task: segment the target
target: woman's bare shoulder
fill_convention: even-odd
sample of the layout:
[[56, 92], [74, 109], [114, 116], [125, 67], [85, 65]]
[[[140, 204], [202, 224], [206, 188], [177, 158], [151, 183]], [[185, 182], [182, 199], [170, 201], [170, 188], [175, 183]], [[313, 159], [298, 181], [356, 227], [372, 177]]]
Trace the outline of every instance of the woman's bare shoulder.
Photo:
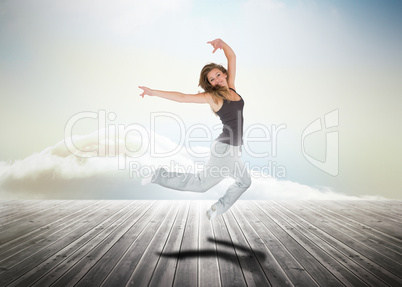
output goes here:
[[215, 103], [214, 98], [213, 100], [213, 95], [209, 93], [204, 93], [208, 104], [209, 104], [212, 110], [216, 112], [217, 111], [221, 108], [222, 104], [221, 102]]

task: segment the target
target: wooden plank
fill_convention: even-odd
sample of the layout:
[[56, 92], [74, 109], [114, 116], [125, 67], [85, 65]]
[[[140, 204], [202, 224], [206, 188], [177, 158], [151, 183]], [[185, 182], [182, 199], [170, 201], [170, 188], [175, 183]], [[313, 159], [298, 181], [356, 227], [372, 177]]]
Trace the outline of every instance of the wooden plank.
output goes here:
[[[143, 254], [147, 249], [152, 240], [166, 218], [166, 214], [171, 214], [172, 205], [167, 203], [167, 201], [161, 201], [161, 207], [155, 215], [134, 241], [129, 236], [124, 243], [128, 248], [118, 262], [110, 272], [108, 277], [98, 285], [107, 286], [125, 286], [129, 280], [132, 272], [137, 265]], [[90, 284], [95, 284], [98, 282], [93, 282]], [[113, 265], [113, 262], [109, 263]], [[123, 237], [122, 242], [123, 244]]]
[[[100, 217], [97, 225], [92, 228], [88, 229], [88, 232], [84, 233], [81, 237], [74, 241], [72, 241], [62, 249], [45, 260], [26, 273], [8, 286], [27, 286], [39, 280], [44, 277], [50, 272], [52, 272], [52, 276], [47, 276], [51, 279], [55, 280], [55, 274], [53, 271], [57, 266], [62, 265], [68, 260], [83, 246], [88, 246], [91, 240], [102, 232], [104, 228], [108, 226], [121, 217], [123, 212], [131, 203], [127, 201], [124, 202], [120, 201], [106, 202], [102, 201], [100, 208], [98, 211], [92, 209], [92, 211], [99, 215], [103, 212], [104, 216]], [[47, 286], [51, 284], [43, 285], [43, 280], [40, 286]]]
[[66, 201], [59, 201], [47, 200], [45, 201], [28, 201], [24, 204], [19, 204], [15, 206], [10, 208], [6, 211], [4, 213], [0, 220], [0, 226], [2, 226], [2, 229], [5, 230], [7, 226], [12, 226], [12, 223], [20, 221], [21, 219], [28, 218], [32, 219], [36, 214], [40, 214], [42, 212], [47, 212], [48, 210], [62, 206], [69, 203]]
[[221, 286], [220, 283], [219, 264], [218, 266], [217, 252], [214, 237], [213, 228], [211, 223], [206, 216], [206, 212], [214, 202], [212, 201], [205, 201], [201, 202], [200, 211], [199, 248], [200, 252], [199, 263], [199, 272], [198, 285], [202, 287]]
[[362, 233], [367, 234], [374, 243], [378, 242], [387, 248], [395, 251], [396, 253], [401, 254], [402, 252], [402, 240], [396, 238], [382, 232], [376, 229], [374, 229], [366, 225], [359, 220], [361, 215], [355, 213], [351, 214], [344, 215], [340, 214], [337, 210], [337, 206], [334, 206], [333, 201], [318, 201], [308, 205], [318, 209], [322, 212], [333, 218], [337, 219], [344, 224], [350, 226], [355, 229]]
[[281, 228], [285, 230], [305, 249], [311, 254], [341, 282], [344, 286], [368, 286], [365, 282], [348, 269], [346, 265], [343, 264], [343, 260], [337, 260], [330, 254], [336, 252], [331, 245], [330, 245], [310, 231], [310, 229], [303, 226], [282, 211], [274, 204], [266, 202], [253, 202], [278, 224]]
[[[262, 253], [259, 251], [253, 250], [245, 237], [242, 229], [241, 229], [231, 211], [225, 213], [223, 217], [235, 249], [238, 258], [240, 263], [247, 286], [271, 286], [257, 258], [256, 252]], [[259, 257], [264, 257], [264, 254], [259, 254]]]
[[1, 215], [5, 215], [4, 211], [5, 212], [13, 212], [16, 210], [22, 210], [27, 209], [36, 205], [46, 204], [46, 202], [52, 202], [49, 200], [50, 201], [30, 200], [0, 200], [0, 213]]
[[342, 264], [363, 281], [367, 283], [368, 286], [386, 286], [385, 283], [371, 273], [356, 262], [354, 254], [352, 256], [348, 256], [351, 254], [349, 249], [336, 240], [329, 234], [321, 230], [314, 225], [311, 224], [308, 220], [309, 217], [305, 215], [301, 216], [284, 206], [282, 201], [275, 204], [277, 204], [276, 208], [299, 224], [303, 228], [313, 234], [316, 241], [321, 242], [319, 241], [325, 242], [324, 246], [330, 246], [324, 250], [339, 262], [342, 262]]
[[[132, 201], [125, 207], [120, 207], [119, 211], [108, 219], [102, 222], [100, 226], [96, 228], [100, 231], [84, 245], [78, 246], [78, 249], [74, 252], [69, 253], [59, 265], [53, 265], [53, 268], [50, 272], [50, 274], [46, 274], [39, 280], [32, 286], [49, 286], [62, 277], [66, 278], [68, 276], [64, 276], [68, 271], [81, 262], [89, 263], [86, 259], [89, 253], [100, 246], [108, 240], [118, 240], [118, 236], [114, 237], [110, 236], [123, 227], [125, 222], [131, 222], [136, 213], [144, 203], [143, 201]], [[66, 285], [70, 282], [65, 279]], [[86, 267], [81, 265], [84, 269]]]
[[96, 286], [100, 286], [114, 268], [132, 245], [150, 224], [154, 224], [153, 218], [165, 210], [162, 203], [158, 201], [153, 207], [147, 210], [138, 221], [135, 222], [126, 233], [122, 234], [118, 240], [114, 244], [88, 271], [75, 286], [87, 286], [91, 285]]
[[334, 203], [331, 208], [338, 213], [347, 217], [354, 218], [358, 218], [360, 223], [362, 223], [370, 227], [378, 230], [382, 232], [398, 239], [402, 241], [402, 233], [399, 231], [402, 230], [402, 222], [396, 222], [387, 218], [386, 217], [371, 213], [364, 210], [357, 210], [348, 204], [344, 201], [337, 201], [335, 205]]
[[286, 245], [283, 244], [281, 240], [286, 241], [286, 235], [282, 235], [278, 237], [272, 231], [267, 223], [273, 224], [271, 219], [265, 217], [263, 222], [258, 216], [258, 214], [254, 214], [253, 210], [249, 207], [248, 203], [244, 203], [245, 206], [242, 210], [242, 212], [256, 232], [258, 233], [260, 238], [264, 241], [265, 244], [270, 250], [286, 274], [294, 284], [302, 286], [317, 286], [317, 284], [309, 274], [305, 270], [301, 264], [293, 257], [292, 253], [288, 250]]
[[347, 256], [352, 257], [353, 260], [363, 268], [368, 270], [386, 283], [392, 285], [390, 286], [401, 284], [400, 279], [382, 266], [378, 265], [379, 255], [377, 254], [373, 254], [373, 251], [362, 247], [359, 242], [355, 241], [354, 239], [339, 231], [339, 226], [328, 220], [325, 220], [321, 214], [312, 211], [299, 203], [293, 202], [281, 202], [282, 206], [308, 221], [313, 227], [321, 230], [330, 236], [326, 236], [326, 240], [332, 244], [340, 251]]
[[[168, 238], [172, 231], [174, 222], [176, 221], [179, 216], [183, 216], [184, 209], [180, 209], [184, 202], [178, 201], [172, 201], [172, 207], [168, 214], [166, 215], [165, 220], [161, 225], [147, 248], [143, 253], [141, 258], [138, 263], [131, 275], [126, 285], [127, 286], [145, 286], [149, 283], [154, 272], [154, 269], [158, 262], [161, 253], [165, 245]], [[180, 214], [180, 210], [182, 211]]]
[[347, 234], [364, 245], [385, 256], [399, 265], [402, 258], [402, 242], [398, 245], [394, 243], [389, 242], [387, 237], [383, 236], [383, 233], [378, 233], [354, 220], [351, 221], [344, 217], [340, 217], [338, 214], [328, 211], [328, 209], [322, 207], [320, 202], [305, 202], [302, 204], [309, 208], [318, 212], [330, 220], [337, 223], [340, 228], [339, 230]]
[[199, 234], [199, 204], [195, 201], [190, 202], [190, 208], [184, 231], [183, 237], [178, 256], [178, 262], [174, 279], [173, 286], [191, 286], [198, 282], [198, 264], [199, 252], [198, 248]]
[[253, 203], [249, 203], [250, 209], [252, 209], [255, 215], [262, 221], [266, 228], [273, 232], [278, 239], [286, 248], [291, 255], [301, 266], [301, 267], [314, 282], [320, 286], [324, 285], [327, 286], [339, 286], [340, 283], [338, 279], [313, 256], [298, 242], [297, 238], [292, 237], [288, 230], [293, 228], [287, 225], [281, 227], [275, 218], [276, 215], [267, 213], [264, 209], [254, 208], [255, 205], [250, 205]]
[[[60, 286], [75, 285], [79, 281], [96, 265], [98, 261], [102, 260], [103, 264], [107, 253], [121, 238], [125, 234], [131, 229], [139, 225], [142, 218], [149, 221], [149, 217], [153, 212], [147, 212], [151, 209], [155, 210], [156, 202], [150, 202], [147, 204], [141, 205], [138, 209], [136, 208], [129, 218], [125, 219], [123, 223], [119, 224], [116, 229], [112, 230], [112, 232], [103, 238], [98, 238], [102, 241], [96, 243], [95, 248], [87, 249], [84, 257], [75, 264], [55, 282], [54, 282], [52, 286]], [[111, 256], [110, 252], [106, 258]]]
[[354, 210], [359, 211], [363, 211], [364, 213], [371, 214], [373, 217], [383, 219], [385, 218], [388, 221], [393, 222], [398, 225], [402, 226], [401, 218], [398, 214], [394, 214], [389, 210], [381, 210], [381, 209], [378, 204], [372, 205], [371, 206], [370, 201], [344, 201], [345, 204], [351, 206]]
[[[230, 210], [233, 214], [245, 237], [263, 270], [270, 283], [270, 285], [275, 286], [293, 286], [292, 282], [286, 274], [277, 260], [267, 245], [264, 243], [268, 241], [269, 236], [265, 233], [262, 232], [265, 230], [260, 230], [262, 236], [264, 236], [265, 240], [260, 237], [260, 236], [252, 226], [248, 219], [244, 215], [242, 212], [248, 209], [248, 208], [243, 201], [238, 201]], [[251, 217], [250, 220], [254, 220]]]
[[365, 208], [373, 211], [380, 212], [386, 215], [387, 216], [392, 216], [396, 219], [400, 221], [402, 217], [402, 209], [399, 208], [395, 201], [380, 201], [368, 200], [360, 201], [356, 202], [361, 208]]
[[9, 221], [1, 227], [0, 240], [0, 245], [12, 240], [23, 235], [24, 234], [41, 227], [46, 226], [50, 222], [52, 222], [54, 216], [58, 216], [60, 208], [67, 209], [68, 205], [68, 202], [62, 202], [58, 203], [46, 205], [41, 205], [43, 209], [36, 210], [32, 210], [17, 220], [11, 220]]
[[20, 277], [55, 253], [63, 248], [71, 242], [81, 237], [86, 231], [107, 215], [101, 212], [102, 209], [95, 210], [88, 216], [69, 228], [65, 228], [64, 233], [60, 232], [56, 235], [50, 237], [46, 240], [48, 244], [47, 246], [36, 251], [22, 261], [10, 257], [2, 266], [6, 263], [9, 267], [4, 273], [0, 274], [0, 285], [5, 285], [10, 283]]
[[221, 277], [221, 282], [222, 286], [246, 286], [245, 279], [235, 250], [222, 215], [218, 215], [212, 222], [214, 232], [215, 236], [215, 242], [217, 250], [218, 257], [219, 269]]
[[402, 216], [402, 200], [369, 200], [370, 203], [372, 203], [372, 205], [379, 207], [377, 208], [382, 208], [382, 210], [384, 210], [394, 212], [400, 216]]
[[72, 224], [77, 221], [78, 218], [90, 212], [90, 208], [96, 208], [96, 203], [77, 202], [70, 205], [68, 209], [60, 211], [60, 216], [56, 217], [53, 217], [54, 221], [45, 226], [34, 228], [33, 230], [11, 240], [5, 243], [0, 246], [0, 263], [11, 257], [17, 257], [19, 253], [22, 258], [26, 258], [33, 251], [39, 249], [41, 245], [46, 241], [48, 237], [59, 232], [61, 230], [67, 226]]
[[[183, 201], [161, 202], [135, 201], [0, 201], [0, 214], [6, 215], [10, 222], [4, 222], [8, 229], [17, 232], [0, 246], [0, 286], [83, 286], [87, 285], [106, 286], [183, 285], [188, 286], [342, 286], [402, 286], [402, 239], [394, 236], [400, 234], [401, 230], [387, 231], [393, 224], [395, 230], [402, 220], [400, 215], [402, 205], [400, 201], [371, 201], [362, 200], [353, 202], [343, 201], [302, 201], [298, 202], [238, 201], [228, 212], [209, 222], [204, 213], [213, 201]], [[11, 222], [17, 223], [18, 228], [11, 226]], [[385, 228], [378, 221], [384, 219]], [[6, 236], [1, 229], [0, 236]], [[385, 219], [388, 213], [392, 215]]]
[[16, 220], [26, 215], [26, 213], [31, 212], [38, 209], [38, 207], [43, 206], [49, 204], [55, 204], [50, 201], [43, 201], [35, 200], [37, 201], [29, 200], [20, 201], [14, 200], [16, 201], [10, 201], [6, 202], [4, 201], [0, 201], [0, 227], [10, 222], [10, 220]]
[[148, 286], [172, 286], [174, 279], [177, 263], [178, 258], [177, 253], [180, 249], [181, 244], [184, 231], [184, 227], [186, 223], [188, 215], [189, 209], [189, 202], [185, 202], [181, 207], [179, 213], [167, 240], [166, 244], [163, 249], [160, 257]]
[[[41, 240], [35, 241], [28, 241], [28, 245], [24, 244], [24, 248], [19, 249], [17, 245], [16, 248], [9, 248], [9, 251], [5, 250], [2, 254], [3, 258], [0, 262], [4, 268], [9, 269], [32, 256], [34, 256], [40, 251], [46, 249], [49, 245], [53, 244], [54, 240], [58, 239], [65, 234], [71, 233], [76, 228], [77, 222], [81, 221], [82, 223], [82, 218], [75, 218], [73, 223], [68, 225], [61, 229], [56, 233], [53, 232], [52, 234], [46, 237]], [[98, 209], [93, 209], [92, 214], [102, 208], [99, 205]], [[33, 224], [41, 225], [42, 223], [33, 221]], [[82, 211], [86, 209], [81, 208]], [[60, 219], [55, 216], [54, 218]], [[50, 219], [47, 220], [50, 222]], [[83, 225], [83, 223], [80, 224]]]
[[[8, 210], [9, 208], [9, 206], [13, 205], [17, 206], [19, 204], [15, 201], [17, 200], [8, 200], [0, 199], [0, 213], [4, 210]], [[21, 203], [24, 201], [20, 201]]]

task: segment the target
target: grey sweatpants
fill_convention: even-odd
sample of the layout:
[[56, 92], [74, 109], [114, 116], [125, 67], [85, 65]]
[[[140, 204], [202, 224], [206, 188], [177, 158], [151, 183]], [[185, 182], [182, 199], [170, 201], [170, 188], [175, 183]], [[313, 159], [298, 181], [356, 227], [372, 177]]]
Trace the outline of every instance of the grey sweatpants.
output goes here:
[[210, 156], [208, 161], [201, 172], [195, 173], [188, 173], [170, 172], [162, 167], [157, 169], [152, 178], [152, 182], [168, 188], [182, 191], [201, 192], [205, 192], [220, 182], [227, 177], [231, 177], [235, 179], [235, 183], [229, 186], [224, 196], [219, 199], [215, 204], [217, 209], [217, 214], [221, 214], [227, 211], [246, 190], [251, 184], [251, 178], [241, 159], [241, 146], [234, 146], [217, 141], [214, 141], [211, 146]]

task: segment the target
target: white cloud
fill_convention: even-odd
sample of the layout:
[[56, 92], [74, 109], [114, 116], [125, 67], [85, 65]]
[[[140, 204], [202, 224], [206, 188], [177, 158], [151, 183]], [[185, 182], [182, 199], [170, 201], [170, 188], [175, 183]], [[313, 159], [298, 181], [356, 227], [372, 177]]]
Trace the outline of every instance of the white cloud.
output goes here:
[[[215, 187], [203, 194], [176, 191], [155, 185], [141, 186], [141, 177], [161, 165], [166, 166], [171, 170], [184, 171], [193, 171], [199, 168], [205, 161], [207, 157], [190, 157], [186, 150], [182, 149], [173, 155], [162, 157], [155, 157], [151, 155], [150, 144], [140, 137], [128, 134], [123, 138], [109, 142], [103, 135], [103, 131], [97, 131], [86, 136], [73, 137], [72, 141], [77, 149], [81, 151], [78, 155], [74, 155], [67, 149], [64, 141], [21, 160], [8, 163], [0, 161], [0, 198], [5, 199], [27, 199], [31, 198], [44, 199], [146, 199], [217, 199], [223, 195], [228, 186], [232, 183], [234, 179], [226, 179]], [[253, 172], [252, 185], [241, 199], [352, 199], [353, 197], [340, 194], [325, 188], [319, 189], [293, 182], [263, 177]], [[172, 152], [179, 146], [165, 137], [155, 134], [155, 138], [153, 151], [159, 154]], [[100, 143], [105, 144], [106, 156], [95, 156], [97, 152], [92, 150]], [[197, 147], [193, 150], [205, 154], [206, 147]], [[131, 157], [123, 157], [129, 149]], [[194, 159], [198, 162], [198, 166], [194, 166]], [[118, 152], [108, 153], [116, 148]]]
[[[249, 192], [255, 197], [259, 199], [271, 200], [331, 200], [354, 199], [359, 199], [356, 197], [350, 196], [336, 192], [327, 187], [317, 188], [312, 187], [295, 182], [284, 180], [280, 180], [272, 178], [270, 179], [259, 178], [255, 178]], [[247, 194], [245, 198], [249, 198]]]

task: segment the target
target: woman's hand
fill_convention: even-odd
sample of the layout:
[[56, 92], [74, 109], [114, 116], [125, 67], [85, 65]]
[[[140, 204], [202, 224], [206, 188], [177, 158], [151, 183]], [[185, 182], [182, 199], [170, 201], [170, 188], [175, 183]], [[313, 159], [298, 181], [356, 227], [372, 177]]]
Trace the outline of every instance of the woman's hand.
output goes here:
[[235, 89], [235, 85], [236, 67], [236, 56], [234, 52], [228, 44], [227, 44], [222, 40], [218, 38], [212, 41], [206, 43], [211, 44], [214, 48], [213, 53], [218, 49], [222, 49], [224, 52], [228, 62], [228, 69], [227, 67], [228, 75], [228, 84], [230, 88]]
[[140, 95], [143, 99], [145, 95], [152, 96], [153, 96], [152, 91], [153, 90], [149, 88], [144, 86], [140, 86], [138, 87], [144, 91], [140, 94]]
[[211, 44], [213, 47], [214, 48], [213, 52], [214, 54], [217, 49], [223, 49], [224, 43], [220, 38], [216, 39], [212, 41], [207, 42], [207, 44]]

